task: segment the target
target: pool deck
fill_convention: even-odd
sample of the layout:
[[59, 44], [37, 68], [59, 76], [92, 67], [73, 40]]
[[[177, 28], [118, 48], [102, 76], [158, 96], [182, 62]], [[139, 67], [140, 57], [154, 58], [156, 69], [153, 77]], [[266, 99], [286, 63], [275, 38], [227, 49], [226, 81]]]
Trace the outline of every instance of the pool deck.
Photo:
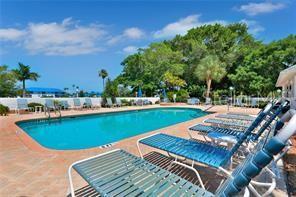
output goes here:
[[[106, 148], [93, 148], [84, 150], [66, 151], [60, 151], [47, 149], [41, 146], [14, 124], [18, 121], [39, 118], [44, 118], [44, 114], [34, 114], [34, 113], [18, 115], [14, 114], [10, 114], [4, 117], [0, 115], [0, 196], [66, 196], [69, 192], [67, 171], [70, 164], [75, 161], [102, 153], [114, 149], [120, 148], [139, 156], [136, 145], [138, 139], [152, 134], [158, 132], [162, 132], [186, 138], [190, 138], [187, 133], [187, 128], [193, 124], [200, 123], [206, 118], [213, 117], [218, 113], [224, 113], [228, 110], [226, 106], [215, 106], [209, 110], [212, 114], [185, 122], [147, 133], [122, 140], [116, 143], [112, 147]], [[103, 108], [96, 110], [80, 110], [62, 111], [62, 116], [95, 113], [99, 113], [115, 111], [152, 108], [161, 106], [152, 104], [151, 106], [137, 107], [107, 108]], [[74, 174], [74, 185], [76, 189], [83, 187], [87, 184], [76, 174]], [[231, 108], [230, 112], [246, 112], [252, 114], [257, 114], [260, 109], [253, 109]], [[145, 154], [154, 150], [150, 148], [143, 147]], [[183, 105], [179, 107], [205, 108], [202, 106], [191, 106]], [[209, 177], [209, 182], [212, 177]]]

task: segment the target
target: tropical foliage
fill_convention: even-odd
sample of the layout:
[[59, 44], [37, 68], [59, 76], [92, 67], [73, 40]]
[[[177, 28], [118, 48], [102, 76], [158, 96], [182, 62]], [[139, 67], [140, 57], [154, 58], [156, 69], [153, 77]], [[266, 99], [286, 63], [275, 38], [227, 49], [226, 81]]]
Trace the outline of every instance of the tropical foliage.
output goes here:
[[14, 74], [17, 80], [21, 81], [22, 83], [22, 87], [23, 97], [25, 97], [26, 93], [26, 89], [25, 82], [26, 80], [30, 80], [37, 81], [38, 78], [40, 77], [39, 74], [35, 73], [36, 72], [31, 72], [31, 69], [29, 65], [27, 65], [27, 66], [21, 63], [19, 63], [19, 68], [17, 69], [13, 69], [12, 71]]
[[103, 69], [102, 68], [99, 72], [99, 77], [101, 77], [103, 82], [103, 87], [104, 89], [105, 82], [106, 81], [104, 81], [107, 76], [108, 78], [108, 74], [107, 70]]
[[4, 65], [2, 66], [0, 66], [0, 97], [16, 96], [16, 83], [17, 82], [12, 72], [8, 70], [8, 66]]
[[279, 72], [289, 66], [296, 64], [296, 35], [291, 35], [286, 38], [266, 44], [257, 40], [249, 33], [246, 25], [241, 23], [234, 23], [236, 24], [224, 25], [217, 24], [211, 25], [206, 25], [189, 30], [186, 35], [182, 36], [178, 35], [171, 40], [150, 44], [146, 49], [139, 49], [137, 53], [128, 56], [122, 61], [123, 70], [119, 76], [114, 80], [126, 87], [130, 87], [135, 92], [140, 85], [145, 96], [152, 96], [161, 92], [163, 88], [171, 91], [175, 91], [180, 89], [187, 90], [191, 96], [211, 96], [211, 89], [217, 94], [228, 94], [230, 86], [234, 86], [237, 94], [260, 95], [265, 96], [271, 91], [275, 91], [275, 85]]

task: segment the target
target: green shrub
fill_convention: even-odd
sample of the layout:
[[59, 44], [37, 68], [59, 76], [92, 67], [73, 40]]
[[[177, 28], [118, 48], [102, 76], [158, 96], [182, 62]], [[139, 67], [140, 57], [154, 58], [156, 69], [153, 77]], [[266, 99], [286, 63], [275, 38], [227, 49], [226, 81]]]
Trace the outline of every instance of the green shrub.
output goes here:
[[187, 100], [189, 97], [189, 93], [186, 91], [188, 90], [182, 89], [177, 92], [176, 102], [187, 102]]
[[0, 105], [0, 115], [2, 116], [6, 116], [9, 111], [9, 108], [8, 107], [1, 104]]
[[40, 103], [39, 103], [31, 102], [33, 103], [29, 103], [28, 106], [30, 108], [36, 109], [35, 108], [35, 106], [42, 106], [43, 108], [44, 105]]
[[173, 102], [173, 95], [176, 94], [176, 102], [187, 102], [187, 100], [189, 97], [189, 92], [188, 94], [187, 90], [182, 89], [178, 91], [171, 91], [167, 93], [167, 96], [170, 101]]
[[126, 99], [121, 99], [122, 105], [127, 106], [131, 106], [132, 105], [131, 101], [130, 101]]

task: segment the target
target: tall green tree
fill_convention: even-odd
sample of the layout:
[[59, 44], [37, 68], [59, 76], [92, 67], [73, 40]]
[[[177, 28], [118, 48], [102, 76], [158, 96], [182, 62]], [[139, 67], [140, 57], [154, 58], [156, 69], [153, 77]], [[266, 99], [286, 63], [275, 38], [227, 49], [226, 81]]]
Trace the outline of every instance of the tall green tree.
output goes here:
[[249, 51], [240, 62], [240, 64], [234, 71], [229, 73], [228, 77], [230, 78], [236, 89], [238, 91], [245, 94], [252, 95], [250, 94], [256, 95], [259, 93], [264, 96], [271, 92], [275, 90], [275, 84], [277, 80], [279, 73], [290, 65], [296, 65], [296, 35], [291, 35], [286, 38], [263, 45], [260, 46]]
[[4, 65], [3, 65], [1, 66], [0, 67], [0, 97], [4, 97], [15, 96], [16, 94], [16, 83], [17, 81], [13, 74], [13, 73], [8, 70], [8, 66]]
[[205, 80], [207, 85], [206, 97], [208, 97], [210, 96], [210, 92], [212, 81], [216, 81], [218, 82], [225, 76], [226, 72], [224, 64], [222, 63], [216, 55], [209, 55], [207, 56], [201, 60], [197, 67], [195, 71], [195, 75], [201, 80]]
[[120, 83], [131, 86], [135, 90], [141, 84], [142, 89], [146, 95], [151, 96], [159, 89], [164, 75], [167, 72], [169, 72], [175, 76], [181, 76], [184, 71], [184, 65], [182, 53], [178, 51], [173, 51], [171, 47], [168, 43], [152, 43], [148, 48], [144, 49], [140, 49], [138, 53], [129, 56], [121, 63], [124, 67], [122, 73], [118, 78]]
[[103, 82], [103, 88], [104, 90], [105, 82], [106, 81], [104, 81], [107, 76], [108, 78], [108, 74], [107, 70], [103, 69], [102, 68], [99, 72], [99, 77], [101, 77]]
[[118, 84], [116, 80], [113, 81], [109, 78], [107, 78], [106, 83], [106, 85], [102, 95], [104, 99], [105, 98], [109, 97], [113, 98], [117, 97], [119, 95], [118, 90]]
[[26, 86], [25, 84], [26, 80], [30, 80], [37, 81], [40, 76], [39, 74], [35, 72], [31, 72], [31, 67], [29, 65], [25, 65], [21, 63], [19, 63], [18, 66], [19, 66], [18, 69], [13, 69], [12, 72], [13, 72], [15, 76], [18, 81], [22, 82], [22, 93], [24, 98], [26, 94]]

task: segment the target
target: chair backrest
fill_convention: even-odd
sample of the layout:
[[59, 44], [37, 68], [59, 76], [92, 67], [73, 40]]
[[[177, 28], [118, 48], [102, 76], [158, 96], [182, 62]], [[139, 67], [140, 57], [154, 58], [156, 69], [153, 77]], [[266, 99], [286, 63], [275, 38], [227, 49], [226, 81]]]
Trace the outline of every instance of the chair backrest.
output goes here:
[[[224, 159], [224, 164], [228, 163], [228, 162], [234, 153], [238, 150], [245, 140], [247, 140], [249, 136], [259, 125], [270, 112], [274, 106], [273, 103], [270, 103], [265, 106], [264, 110], [261, 111], [256, 118], [244, 132], [244, 134], [240, 136], [240, 137], [237, 142], [232, 148], [229, 153], [228, 153]], [[268, 125], [269, 127], [269, 124]]]
[[92, 100], [89, 98], [85, 98], [85, 104], [88, 106], [92, 106]]
[[67, 108], [69, 107], [68, 101], [66, 100], [61, 100], [60, 103], [62, 107]]
[[116, 103], [119, 105], [123, 104], [122, 103], [120, 98], [116, 98]]
[[27, 99], [17, 99], [17, 109], [28, 109], [28, 103]]
[[143, 105], [143, 100], [141, 99], [139, 99], [136, 101], [136, 105]]
[[54, 108], [55, 107], [54, 102], [54, 100], [50, 99], [45, 99], [45, 106], [49, 108]]
[[287, 108], [289, 107], [289, 102], [287, 101], [283, 101], [285, 102], [281, 103], [278, 107], [276, 103], [274, 107], [275, 108], [276, 108], [275, 110], [271, 111], [270, 117], [268, 118], [264, 124], [260, 128], [257, 132], [255, 136], [254, 140], [258, 140], [258, 139], [263, 133], [270, 125], [276, 118], [277, 117]]
[[250, 181], [260, 173], [264, 167], [266, 167], [272, 161], [274, 156], [281, 152], [286, 145], [287, 142], [291, 136], [296, 134], [296, 115], [294, 115], [289, 122], [277, 135], [272, 137], [265, 143], [263, 138], [257, 146], [255, 153], [251, 153], [246, 157], [245, 161], [238, 166], [233, 172], [232, 174], [219, 188], [216, 193], [216, 196], [235, 196], [247, 186], [249, 185]]
[[241, 98], [237, 98], [237, 106], [242, 106], [242, 99]]
[[81, 103], [79, 98], [74, 98], [73, 101], [74, 106], [78, 107], [81, 106]]
[[255, 98], [251, 98], [251, 105], [252, 107], [257, 106], [257, 99]]
[[110, 98], [106, 98], [108, 106], [109, 105], [113, 105], [112, 99]]

